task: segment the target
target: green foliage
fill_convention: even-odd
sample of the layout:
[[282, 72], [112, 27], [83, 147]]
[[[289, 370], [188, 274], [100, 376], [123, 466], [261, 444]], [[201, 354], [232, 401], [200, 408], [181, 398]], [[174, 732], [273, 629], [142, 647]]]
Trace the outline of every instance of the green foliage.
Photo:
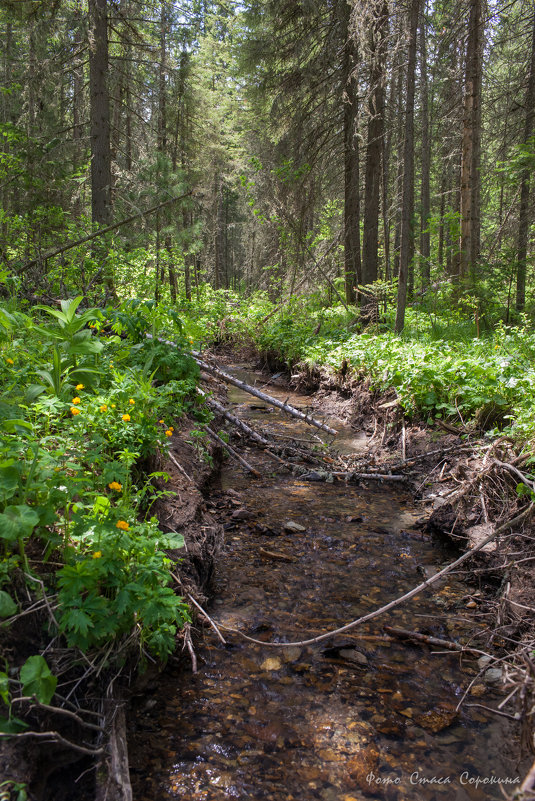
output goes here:
[[[155, 500], [170, 493], [163, 486], [168, 477], [160, 471], [146, 475], [142, 464], [158, 450], [165, 453], [174, 423], [190, 408], [203, 420], [207, 417], [195, 391], [198, 369], [189, 352], [191, 341], [174, 309], [158, 312], [148, 304], [134, 302], [106, 315], [92, 308], [80, 313], [81, 296], [60, 303], [60, 309], [38, 306], [51, 320], [51, 325], [34, 324], [29, 317], [11, 310], [0, 317], [0, 330], [6, 333], [0, 344], [0, 380], [5, 391], [0, 402], [0, 589], [0, 617], [10, 626], [19, 609], [17, 587], [25, 576], [35, 590], [26, 553], [30, 540], [37, 540], [45, 561], [59, 566], [48, 574], [49, 589], [57, 592], [56, 619], [68, 645], [86, 651], [115, 643], [115, 660], [126, 650], [136, 648], [143, 659], [148, 652], [164, 661], [173, 649], [176, 632], [189, 618], [187, 607], [170, 586], [168, 549], [178, 550], [184, 545], [180, 535], [163, 535], [150, 511]], [[23, 692], [49, 704], [57, 682], [40, 656], [28, 659], [19, 677]], [[154, 331], [159, 327], [179, 341], [178, 350], [142, 337], [147, 325]], [[0, 723], [3, 733], [20, 731], [25, 724], [11, 715]], [[5, 703], [9, 702], [9, 687], [0, 681], [0, 693]], [[31, 387], [36, 376], [41, 379], [40, 392]], [[111, 327], [123, 335], [102, 336]], [[135, 342], [123, 337], [128, 330]], [[19, 583], [9, 586], [16, 575]]]

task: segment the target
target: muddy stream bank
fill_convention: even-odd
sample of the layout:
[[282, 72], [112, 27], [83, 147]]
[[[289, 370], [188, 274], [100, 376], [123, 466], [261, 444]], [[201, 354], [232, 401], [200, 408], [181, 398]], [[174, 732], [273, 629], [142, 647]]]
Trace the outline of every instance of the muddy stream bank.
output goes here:
[[[196, 646], [199, 670], [169, 668], [131, 708], [129, 750], [134, 801], [222, 801], [230, 798], [299, 801], [352, 801], [356, 799], [453, 799], [461, 801], [503, 797], [499, 785], [510, 792], [521, 771], [515, 763], [510, 724], [482, 708], [496, 705], [500, 691], [483, 676], [475, 659], [453, 653], [433, 654], [429, 648], [391, 641], [382, 634], [383, 624], [402, 626], [449, 640], [465, 639], [475, 626], [466, 613], [474, 590], [455, 576], [447, 576], [443, 583], [371, 624], [312, 647], [271, 648], [253, 645], [229, 634], [226, 647], [209, 628]], [[297, 478], [274, 469], [274, 463], [253, 447], [245, 455], [264, 477], [254, 480], [233, 462], [226, 462], [208, 498], [213, 515], [225, 522], [226, 540], [218, 569], [216, 593], [209, 610], [215, 621], [268, 641], [299, 641], [338, 627], [404, 593], [452, 559], [452, 552], [423, 532], [409, 492], [392, 486], [329, 484]], [[299, 438], [314, 439], [310, 428], [260, 404], [234, 387], [228, 393], [236, 414], [246, 420], [260, 421], [275, 434], [290, 430]], [[364, 447], [363, 436], [333, 421], [340, 431], [336, 446], [352, 453]], [[310, 399], [291, 392], [289, 402], [303, 409]], [[234, 369], [235, 374], [252, 383], [261, 376]], [[289, 391], [270, 386], [268, 391], [285, 401]]]

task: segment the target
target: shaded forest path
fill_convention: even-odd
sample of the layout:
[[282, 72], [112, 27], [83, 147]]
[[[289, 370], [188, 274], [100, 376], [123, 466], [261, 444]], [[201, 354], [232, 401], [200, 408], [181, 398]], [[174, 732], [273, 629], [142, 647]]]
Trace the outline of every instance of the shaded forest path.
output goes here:
[[[199, 673], [172, 668], [160, 678], [151, 697], [142, 699], [131, 715], [130, 762], [135, 801], [182, 798], [191, 801], [220, 801], [231, 798], [345, 801], [362, 797], [394, 799], [458, 799], [464, 801], [502, 796], [498, 784], [488, 785], [492, 779], [513, 780], [518, 774], [507, 756], [508, 723], [481, 708], [497, 704], [491, 685], [483, 683], [476, 659], [451, 653], [431, 654], [429, 647], [400, 644], [381, 633], [383, 624], [402, 626], [449, 640], [466, 640], [474, 625], [463, 614], [471, 590], [457, 578], [449, 575], [439, 586], [370, 625], [318, 646], [274, 650], [229, 637], [225, 647], [210, 629], [198, 648]], [[333, 629], [404, 593], [452, 557], [417, 528], [417, 516], [407, 490], [379, 485], [317, 482], [274, 472], [274, 462], [253, 447], [244, 455], [263, 477], [256, 480], [228, 461], [209, 498], [213, 514], [225, 521], [226, 545], [219, 564], [217, 591], [210, 613], [217, 623], [239, 629], [258, 639], [296, 641]], [[246, 421], [260, 420], [273, 436], [288, 434], [308, 440], [314, 438], [309, 427], [268, 408], [233, 386], [228, 392], [234, 413]], [[338, 422], [337, 448], [352, 452], [361, 450], [366, 440]], [[268, 392], [303, 409], [310, 399], [269, 385]], [[252, 383], [261, 377], [235, 368], [234, 374]], [[464, 692], [475, 678], [466, 702], [457, 709]]]

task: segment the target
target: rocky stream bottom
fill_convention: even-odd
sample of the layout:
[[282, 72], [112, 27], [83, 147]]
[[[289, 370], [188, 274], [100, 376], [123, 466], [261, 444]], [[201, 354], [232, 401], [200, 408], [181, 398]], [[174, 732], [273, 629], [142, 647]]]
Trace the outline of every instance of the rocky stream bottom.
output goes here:
[[[207, 499], [210, 513], [225, 524], [225, 543], [218, 563], [215, 594], [208, 610], [227, 643], [207, 626], [195, 644], [199, 672], [173, 665], [131, 703], [128, 720], [130, 769], [134, 801], [222, 801], [233, 798], [278, 801], [351, 801], [368, 798], [408, 801], [412, 799], [464, 801], [501, 797], [517, 788], [526, 766], [515, 764], [514, 727], [488, 709], [500, 703], [499, 671], [489, 671], [477, 657], [397, 641], [384, 634], [384, 624], [400, 626], [452, 641], [466, 641], [474, 633], [474, 588], [453, 574], [410, 602], [360, 628], [313, 646], [272, 647], [253, 644], [222, 628], [236, 629], [265, 642], [299, 642], [339, 627], [401, 595], [453, 559], [456, 553], [424, 532], [409, 491], [378, 483], [319, 483], [278, 471], [260, 450], [241, 450], [263, 477], [254, 479], [233, 462], [226, 462]], [[228, 394], [235, 414], [247, 421], [261, 420], [274, 437], [291, 429], [294, 436], [314, 440], [308, 427], [260, 405], [236, 388]], [[334, 422], [341, 431], [336, 446], [351, 453], [363, 447], [363, 436]], [[309, 398], [291, 393], [291, 403], [305, 408]], [[269, 392], [284, 400], [290, 393], [270, 387]]]

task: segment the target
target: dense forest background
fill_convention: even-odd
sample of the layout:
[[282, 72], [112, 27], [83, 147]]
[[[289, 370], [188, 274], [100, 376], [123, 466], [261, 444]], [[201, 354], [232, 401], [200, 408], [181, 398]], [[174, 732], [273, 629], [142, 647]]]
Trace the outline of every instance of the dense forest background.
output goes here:
[[[187, 300], [203, 283], [247, 293], [266, 289], [273, 300], [283, 292], [324, 287], [337, 303], [359, 304], [364, 322], [385, 305], [397, 305], [396, 329], [403, 330], [406, 304], [420, 304], [430, 292], [450, 298], [483, 328], [534, 310], [530, 226], [533, 214], [531, 174], [535, 157], [535, 11], [532, 3], [473, 0], [398, 3], [333, 0], [251, 0], [247, 2], [139, 2], [135, 0], [55, 0], [51, 2], [3, 1], [0, 8], [2, 51], [0, 85], [1, 284], [4, 293], [49, 299], [78, 291], [95, 301], [132, 295]], [[73, 245], [106, 226], [110, 233]]]

